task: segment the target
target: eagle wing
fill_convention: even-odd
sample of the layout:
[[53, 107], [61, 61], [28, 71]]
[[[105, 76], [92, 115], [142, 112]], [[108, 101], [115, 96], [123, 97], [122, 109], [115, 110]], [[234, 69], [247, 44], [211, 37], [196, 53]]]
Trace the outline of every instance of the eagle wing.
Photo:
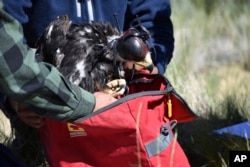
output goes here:
[[107, 83], [112, 80], [121, 78], [121, 70], [123, 70], [121, 61], [116, 58], [111, 42], [119, 38], [120, 33], [108, 23], [101, 23], [97, 22], [76, 24], [72, 24], [68, 16], [60, 16], [49, 24], [41, 38], [39, 40], [38, 45], [37, 54], [43, 57], [43, 61], [50, 63], [56, 66], [62, 74], [72, 82], [91, 92], [99, 91], [107, 88]]
[[[109, 23], [100, 22], [96, 22], [76, 24], [72, 24], [72, 23], [67, 15], [60, 16], [49, 24], [42, 36], [38, 41], [37, 46], [37, 55], [41, 57], [43, 61], [50, 63], [57, 67], [61, 73], [73, 83], [80, 86], [89, 92], [104, 91], [115, 83], [124, 83], [124, 81], [115, 82], [119, 79], [124, 78], [124, 68], [129, 66], [133, 67], [138, 65], [146, 68], [151, 69], [152, 61], [148, 47], [145, 42], [145, 33], [141, 33], [134, 29], [130, 29], [123, 33], [121, 33]], [[111, 80], [116, 80], [112, 84], [108, 84]]]

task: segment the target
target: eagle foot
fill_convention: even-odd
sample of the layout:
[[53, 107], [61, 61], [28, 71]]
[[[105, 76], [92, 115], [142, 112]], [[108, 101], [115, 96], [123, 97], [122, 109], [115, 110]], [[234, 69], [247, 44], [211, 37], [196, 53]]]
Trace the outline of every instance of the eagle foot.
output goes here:
[[106, 93], [110, 94], [114, 97], [118, 98], [124, 95], [124, 94], [126, 90], [126, 80], [124, 79], [117, 79], [113, 80], [107, 83], [107, 88], [103, 91]]

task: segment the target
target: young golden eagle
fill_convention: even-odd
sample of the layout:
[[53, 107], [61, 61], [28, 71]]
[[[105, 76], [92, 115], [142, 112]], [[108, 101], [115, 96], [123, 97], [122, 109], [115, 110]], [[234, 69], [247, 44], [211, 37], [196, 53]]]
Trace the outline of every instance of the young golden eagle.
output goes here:
[[152, 70], [152, 61], [150, 57], [149, 49], [145, 43], [146, 36], [144, 35], [139, 36], [139, 32], [134, 29], [121, 33], [115, 28], [108, 23], [93, 22], [89, 23], [73, 24], [72, 23], [67, 15], [59, 16], [59, 17], [50, 23], [42, 36], [38, 41], [37, 46], [37, 54], [42, 57], [43, 61], [50, 63], [56, 66], [63, 75], [73, 83], [91, 92], [100, 91], [104, 91], [115, 85], [107, 84], [114, 79], [119, 81], [117, 86], [124, 86], [124, 80], [118, 80], [124, 78], [124, 68], [128, 62], [141, 65], [148, 69]]

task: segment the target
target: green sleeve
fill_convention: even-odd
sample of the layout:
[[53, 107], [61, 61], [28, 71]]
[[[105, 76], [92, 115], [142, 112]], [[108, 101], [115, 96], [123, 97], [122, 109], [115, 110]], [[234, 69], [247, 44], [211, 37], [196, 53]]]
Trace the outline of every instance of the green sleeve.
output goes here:
[[92, 94], [71, 83], [62, 76], [55, 67], [42, 62], [38, 63], [35, 59], [34, 53], [27, 46], [23, 44], [23, 35], [21, 25], [13, 18], [6, 13], [3, 9], [2, 0], [0, 2], [0, 91], [5, 93], [13, 99], [19, 102], [23, 102], [40, 109], [36, 111], [41, 115], [49, 117], [56, 120], [72, 121], [82, 117], [93, 111], [95, 104], [95, 98]]

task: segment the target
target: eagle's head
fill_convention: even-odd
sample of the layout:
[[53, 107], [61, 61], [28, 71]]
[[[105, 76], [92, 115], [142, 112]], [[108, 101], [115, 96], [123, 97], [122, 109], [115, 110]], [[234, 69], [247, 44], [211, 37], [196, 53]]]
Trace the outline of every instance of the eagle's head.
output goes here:
[[[60, 16], [49, 24], [44, 33], [38, 41], [37, 46], [37, 54], [42, 57], [44, 61], [55, 65], [63, 75], [76, 85], [78, 85], [91, 92], [101, 91], [107, 88], [107, 83], [112, 80], [124, 78], [124, 66], [127, 60], [133, 62], [143, 62], [147, 56], [140, 56], [133, 59], [133, 52], [129, 52], [127, 44], [129, 38], [125, 37], [124, 33], [121, 34], [119, 31], [108, 23], [93, 22], [89, 23], [73, 24], [72, 23], [67, 15]], [[140, 52], [138, 49], [136, 53]], [[135, 48], [131, 48], [132, 51]]]

